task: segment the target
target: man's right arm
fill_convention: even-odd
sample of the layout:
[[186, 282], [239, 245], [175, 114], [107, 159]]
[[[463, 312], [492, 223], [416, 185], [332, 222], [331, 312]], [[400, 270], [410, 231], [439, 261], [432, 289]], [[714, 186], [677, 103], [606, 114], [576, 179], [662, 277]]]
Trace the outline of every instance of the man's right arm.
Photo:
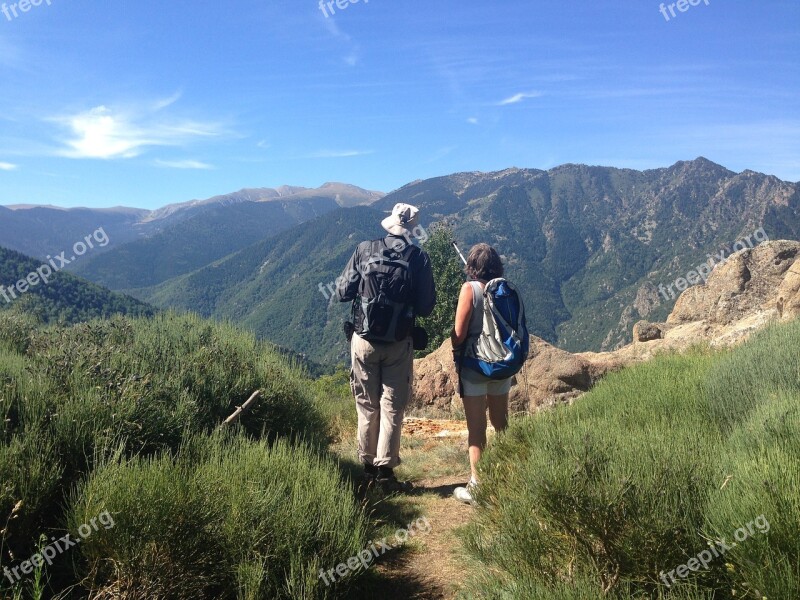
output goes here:
[[360, 266], [360, 247], [357, 247], [347, 264], [341, 276], [336, 281], [336, 289], [335, 298], [340, 302], [348, 302], [354, 300], [357, 295], [361, 277]]
[[432, 313], [437, 301], [433, 274], [429, 256], [425, 251], [420, 252], [421, 258], [414, 283], [415, 299], [414, 308], [417, 316], [426, 317]]

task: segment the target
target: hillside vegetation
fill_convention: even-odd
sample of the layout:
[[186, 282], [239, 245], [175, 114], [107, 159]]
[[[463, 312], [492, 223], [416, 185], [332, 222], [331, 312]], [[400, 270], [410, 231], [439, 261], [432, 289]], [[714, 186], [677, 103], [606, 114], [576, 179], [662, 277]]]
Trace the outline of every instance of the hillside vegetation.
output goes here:
[[[368, 520], [336, 464], [326, 455], [329, 427], [304, 375], [272, 349], [233, 327], [210, 323], [196, 317], [168, 315], [139, 319], [120, 317], [72, 326], [39, 327], [30, 317], [0, 312], [0, 569], [10, 569], [0, 581], [0, 598], [46, 598], [77, 584], [92, 598], [141, 599], [300, 599], [346, 597], [353, 576], [330, 590], [319, 580], [318, 569], [333, 567], [367, 546]], [[104, 525], [48, 564], [39, 564], [32, 575], [25, 561], [68, 532], [74, 537], [100, 514]], [[261, 390], [264, 398], [237, 426], [221, 432], [218, 425], [255, 390]]]
[[464, 534], [465, 545], [474, 564], [462, 597], [555, 600], [614, 598], [721, 600], [740, 598], [787, 600], [800, 597], [800, 354], [800, 321], [770, 327], [736, 350], [717, 354], [699, 350], [686, 356], [667, 356], [611, 376], [572, 406], [516, 421], [507, 433], [499, 436], [482, 463], [483, 481], [475, 518]]
[[341, 364], [350, 353], [342, 329], [342, 324], [349, 311], [349, 304], [330, 302], [333, 285], [358, 243], [366, 239], [375, 239], [385, 235], [380, 225], [382, 214], [366, 206], [339, 210], [314, 221], [308, 228], [292, 229], [262, 241], [209, 266], [152, 288], [130, 291], [135, 295], [156, 305], [194, 311], [204, 316], [227, 319], [255, 332], [257, 336], [270, 340], [320, 363]]
[[7, 249], [0, 247], [0, 287], [6, 288], [5, 294], [0, 294], [0, 312], [11, 311], [20, 314], [34, 315], [43, 322], [76, 323], [99, 317], [109, 317], [116, 314], [126, 314], [136, 316], [151, 315], [156, 311], [153, 307], [123, 294], [115, 293], [63, 271], [53, 273], [46, 283], [37, 276], [35, 285], [24, 284], [25, 293], [20, 293], [17, 287], [11, 293], [6, 289], [10, 286], [15, 286], [45, 264], [50, 271], [48, 264]]
[[151, 286], [196, 270], [254, 243], [283, 231], [291, 227], [339, 208], [336, 202], [328, 197], [288, 202], [242, 202], [235, 204], [211, 205], [189, 218], [185, 218], [143, 238], [115, 248], [104, 254], [94, 256], [76, 266], [76, 273], [111, 289], [118, 290]]

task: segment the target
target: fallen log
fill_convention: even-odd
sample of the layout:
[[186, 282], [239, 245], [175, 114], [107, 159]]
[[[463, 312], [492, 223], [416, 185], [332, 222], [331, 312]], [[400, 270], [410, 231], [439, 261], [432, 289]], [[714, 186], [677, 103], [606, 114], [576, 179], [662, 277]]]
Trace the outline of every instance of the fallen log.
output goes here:
[[238, 407], [235, 412], [230, 415], [221, 425], [220, 427], [224, 427], [235, 422], [261, 398], [261, 390], [256, 390], [245, 403]]

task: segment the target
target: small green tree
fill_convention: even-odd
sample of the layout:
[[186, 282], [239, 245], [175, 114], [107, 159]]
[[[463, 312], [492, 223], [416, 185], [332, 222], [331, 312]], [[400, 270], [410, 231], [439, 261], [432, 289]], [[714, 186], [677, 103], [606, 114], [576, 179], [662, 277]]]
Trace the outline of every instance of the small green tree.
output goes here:
[[437, 295], [437, 303], [431, 315], [423, 319], [418, 319], [418, 324], [426, 329], [429, 335], [429, 347], [424, 351], [417, 352], [416, 356], [420, 358], [439, 348], [444, 341], [449, 338], [453, 325], [460, 289], [464, 281], [462, 264], [452, 245], [454, 238], [452, 230], [446, 226], [437, 226], [432, 229], [429, 239], [425, 242], [423, 247], [430, 257], [433, 271]]

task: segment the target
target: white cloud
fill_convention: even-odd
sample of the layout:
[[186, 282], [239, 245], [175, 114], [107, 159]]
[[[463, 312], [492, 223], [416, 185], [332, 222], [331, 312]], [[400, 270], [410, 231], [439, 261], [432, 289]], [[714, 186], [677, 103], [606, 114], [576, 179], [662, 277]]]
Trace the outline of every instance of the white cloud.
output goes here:
[[475, 117], [471, 117], [467, 119], [467, 122], [470, 124], [475, 125], [479, 124], [479, 120]]
[[329, 33], [335, 38], [343, 42], [347, 49], [347, 51], [342, 58], [343, 62], [349, 66], [353, 67], [358, 64], [360, 56], [360, 47], [358, 43], [354, 42], [351, 36], [341, 30], [333, 18], [324, 18], [324, 24]]
[[502, 106], [514, 104], [518, 103], [526, 99], [533, 98], [541, 97], [543, 94], [540, 92], [529, 92], [527, 93], [518, 93], [501, 101], [497, 103], [498, 106]]
[[342, 158], [360, 156], [372, 154], [374, 153], [374, 151], [344, 150], [322, 150], [309, 154], [304, 158]]
[[199, 161], [187, 159], [188, 160], [164, 160], [158, 159], [154, 162], [157, 166], [169, 168], [182, 169], [208, 170], [214, 168], [213, 165]]
[[0, 162], [0, 171], [12, 171], [18, 169], [18, 165], [6, 162]]
[[182, 96], [182, 92], [180, 90], [171, 96], [158, 100], [154, 103], [153, 108], [156, 112], [170, 106], [179, 100]]
[[450, 154], [458, 148], [458, 146], [453, 145], [451, 146], [441, 147], [426, 161], [428, 164], [433, 163], [444, 158]]
[[104, 106], [99, 106], [87, 111], [68, 116], [51, 119], [70, 131], [70, 137], [63, 142], [65, 146], [56, 152], [58, 155], [70, 158], [115, 159], [136, 157], [144, 152], [148, 147], [161, 146], [182, 146], [197, 138], [217, 136], [223, 132], [219, 125], [188, 120], [173, 120], [147, 113], [155, 113], [175, 102], [178, 98], [174, 97], [160, 101], [150, 110], [143, 113], [132, 113], [116, 112]]

